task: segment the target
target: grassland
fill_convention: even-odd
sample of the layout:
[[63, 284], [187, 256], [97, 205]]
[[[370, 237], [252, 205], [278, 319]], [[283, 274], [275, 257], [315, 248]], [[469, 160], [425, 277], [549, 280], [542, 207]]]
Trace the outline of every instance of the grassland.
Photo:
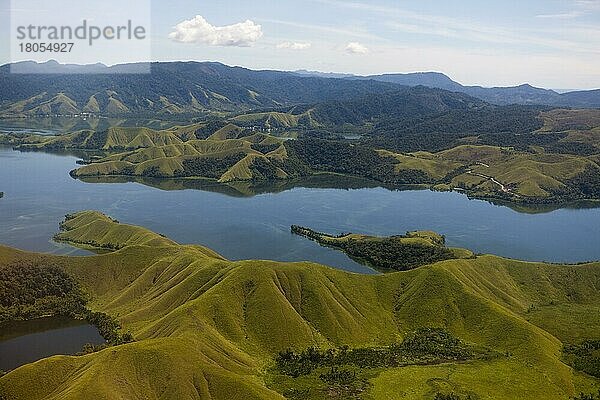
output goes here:
[[18, 368], [0, 378], [0, 394], [8, 398], [41, 399], [119, 398], [136, 399], [269, 399], [284, 398], [277, 391], [277, 377], [270, 372], [277, 354], [286, 349], [301, 351], [311, 346], [323, 349], [347, 346], [351, 348], [386, 346], [398, 342], [418, 328], [443, 328], [464, 342], [489, 349], [501, 355], [494, 359], [392, 368], [370, 371], [366, 390], [359, 395], [365, 399], [432, 399], [437, 392], [470, 394], [479, 399], [567, 399], [580, 391], [593, 392], [600, 381], [575, 371], [561, 361], [562, 344], [600, 338], [597, 313], [600, 302], [600, 264], [560, 265], [524, 262], [487, 255], [469, 259], [447, 260], [408, 271], [372, 276], [354, 274], [311, 263], [286, 263], [266, 261], [228, 261], [209, 249], [195, 245], [181, 245], [143, 229], [121, 224], [97, 212], [87, 212], [70, 216], [63, 231], [73, 243], [86, 242], [117, 244], [117, 250], [93, 256], [72, 257], [30, 253], [0, 246], [0, 265], [24, 263], [51, 266], [64, 270], [78, 282], [90, 296], [92, 309], [114, 316], [137, 341], [82, 356], [55, 356]]

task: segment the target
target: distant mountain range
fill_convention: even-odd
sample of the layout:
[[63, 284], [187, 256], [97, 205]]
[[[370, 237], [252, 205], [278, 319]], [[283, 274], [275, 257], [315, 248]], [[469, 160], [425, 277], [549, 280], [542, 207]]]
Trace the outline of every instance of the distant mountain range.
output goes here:
[[540, 105], [560, 107], [588, 108], [600, 108], [600, 89], [592, 90], [570, 91], [560, 93], [554, 90], [538, 88], [527, 84], [517, 86], [501, 87], [465, 86], [453, 80], [446, 75], [439, 72], [417, 72], [405, 74], [394, 74], [372, 75], [363, 76], [344, 74], [327, 73], [301, 70], [295, 73], [304, 76], [314, 76], [330, 78], [341, 78], [355, 80], [373, 80], [407, 86], [422, 86], [464, 93], [493, 104], [500, 105], [518, 104], [525, 105]]
[[563, 93], [559, 93], [553, 90], [537, 88], [528, 84], [512, 87], [494, 87], [490, 88], [479, 86], [466, 86], [454, 81], [445, 74], [436, 72], [417, 72], [419, 73], [373, 75], [364, 77], [356, 76], [345, 77], [346, 79], [363, 80], [373, 80], [409, 86], [422, 86], [464, 93], [493, 104], [500, 105], [518, 104], [523, 105], [544, 105], [561, 107], [590, 108], [600, 108], [600, 89], [584, 91], [575, 91]]
[[462, 93], [493, 104], [537, 104], [561, 107], [600, 107], [600, 90], [572, 92], [561, 94], [551, 90], [534, 88], [528, 85], [511, 88], [490, 88], [463, 86], [438, 73], [394, 74], [362, 77], [301, 71], [293, 72], [271, 71], [257, 71], [210, 62], [169, 62], [151, 63], [151, 74], [139, 74], [142, 64], [126, 64], [109, 67], [99, 64], [83, 66], [75, 65], [63, 65], [50, 61], [45, 63], [25, 62], [18, 65], [21, 74], [10, 74], [11, 64], [0, 66], [0, 116], [67, 115], [86, 113], [102, 115], [153, 114], [171, 114], [229, 112], [245, 112], [335, 101], [353, 101], [364, 96], [396, 92], [406, 86], [420, 86]]
[[553, 90], [537, 88], [527, 84], [514, 87], [497, 87], [489, 88], [478, 86], [464, 86], [452, 80], [446, 75], [439, 73], [416, 73], [414, 74], [396, 74], [371, 76], [364, 78], [379, 81], [413, 86], [420, 85], [464, 93], [491, 103], [499, 105], [517, 104], [532, 105], [545, 105], [562, 107], [593, 108], [600, 107], [600, 90], [580, 91], [569, 92], [561, 94]]

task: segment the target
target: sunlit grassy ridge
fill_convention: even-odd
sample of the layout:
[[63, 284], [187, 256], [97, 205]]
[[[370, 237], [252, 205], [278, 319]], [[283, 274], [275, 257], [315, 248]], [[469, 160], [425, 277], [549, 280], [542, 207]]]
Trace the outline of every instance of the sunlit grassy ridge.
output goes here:
[[[116, 316], [137, 341], [80, 357], [55, 356], [17, 369], [0, 379], [0, 392], [9, 398], [42, 399], [108, 398], [271, 399], [282, 397], [265, 385], [266, 371], [277, 352], [289, 348], [301, 350], [309, 346], [373, 346], [394, 343], [418, 327], [443, 327], [467, 342], [489, 347], [504, 355], [495, 361], [390, 369], [374, 378], [364, 398], [433, 398], [432, 382], [446, 382], [459, 393], [475, 393], [482, 399], [529, 399], [564, 399], [580, 390], [590, 390], [598, 381], [575, 373], [560, 361], [561, 343], [582, 338], [599, 338], [597, 310], [600, 303], [600, 264], [564, 266], [522, 262], [493, 256], [480, 256], [475, 259], [445, 261], [406, 272], [372, 276], [354, 274], [311, 263], [287, 263], [264, 261], [228, 261], [202, 246], [179, 245], [143, 229], [117, 223], [100, 213], [86, 212], [71, 216], [67, 233], [73, 241], [89, 241], [128, 244], [117, 251], [90, 257], [66, 257], [28, 253], [4, 247], [0, 248], [0, 264], [25, 262], [59, 266], [77, 279], [92, 297], [92, 308]], [[578, 320], [584, 314], [589, 324]]]
[[251, 180], [257, 177], [256, 163], [262, 161], [267, 167], [274, 171], [274, 177], [284, 179], [289, 175], [275, 164], [287, 156], [281, 140], [262, 134], [254, 134], [240, 138], [229, 138], [231, 132], [239, 128], [232, 126], [226, 126], [205, 140], [194, 140], [161, 146], [151, 146], [123, 153], [114, 154], [71, 172], [73, 176], [120, 175], [151, 176], [163, 177], [184, 176], [202, 177], [216, 179], [222, 182]]
[[[452, 180], [453, 185], [465, 187], [477, 192], [509, 191], [518, 196], [535, 198], [551, 196], [553, 190], [564, 189], [568, 180], [583, 172], [588, 167], [597, 168], [597, 164], [591, 160], [584, 157], [564, 154], [549, 154], [543, 153], [535, 154], [518, 152], [510, 149], [488, 146], [471, 146], [467, 145], [458, 147], [439, 153], [439, 158], [443, 160], [451, 160], [459, 162], [469, 163], [470, 167], [465, 173], [456, 177]], [[481, 183], [476, 183], [477, 179]], [[494, 178], [495, 182], [490, 179]]]
[[107, 216], [92, 211], [88, 211], [71, 215], [67, 215], [65, 220], [61, 225], [61, 232], [55, 235], [55, 240], [71, 243], [78, 246], [88, 246], [94, 248], [116, 250], [131, 245], [164, 246], [177, 244], [169, 239], [146, 229], [135, 226], [121, 224]]
[[105, 129], [90, 130], [90, 129], [78, 130], [70, 133], [58, 135], [44, 135], [32, 134], [15, 136], [14, 142], [19, 149], [28, 150], [84, 149], [89, 150], [120, 151], [180, 144], [186, 141], [207, 137], [207, 124], [202, 122], [188, 125], [176, 126], [167, 129], [157, 130], [146, 127], [132, 127], [112, 126]]

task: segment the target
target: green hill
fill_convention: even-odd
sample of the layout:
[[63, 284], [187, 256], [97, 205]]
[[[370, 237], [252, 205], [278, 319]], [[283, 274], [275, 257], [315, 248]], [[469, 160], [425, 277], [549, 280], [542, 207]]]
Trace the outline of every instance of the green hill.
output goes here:
[[[137, 341], [82, 356], [55, 356], [18, 368], [0, 378], [0, 393], [8, 398], [45, 399], [106, 398], [151, 399], [167, 398], [194, 399], [268, 399], [283, 398], [276, 390], [292, 393], [293, 389], [310, 383], [311, 376], [295, 378], [282, 376], [272, 369], [278, 353], [289, 348], [299, 352], [313, 345], [322, 348], [379, 348], [398, 342], [420, 328], [443, 328], [466, 343], [492, 350], [497, 356], [488, 359], [360, 370], [368, 375], [366, 390], [360, 396], [366, 399], [433, 399], [437, 392], [475, 396], [479, 399], [566, 399], [579, 391], [592, 392], [600, 381], [575, 371], [561, 361], [562, 343], [577, 343], [583, 339], [599, 339], [600, 264], [556, 265], [516, 261], [488, 255], [471, 259], [447, 260], [405, 272], [371, 276], [354, 274], [311, 263], [286, 263], [266, 261], [228, 261], [202, 246], [178, 245], [166, 239], [162, 243], [150, 242], [148, 231], [123, 225], [97, 212], [77, 213], [66, 222], [70, 240], [118, 244], [119, 250], [89, 257], [70, 257], [28, 253], [4, 247], [0, 247], [0, 266], [22, 264], [52, 266], [64, 270], [80, 284], [91, 298], [90, 308], [115, 316]], [[88, 228], [99, 223], [98, 235]]]
[[207, 122], [178, 126], [162, 130], [156, 130], [144, 127], [124, 127], [116, 126], [110, 127], [105, 130], [83, 130], [61, 135], [34, 135], [18, 136], [4, 135], [4, 142], [11, 139], [16, 148], [22, 150], [42, 150], [73, 149], [90, 150], [119, 151], [179, 144], [191, 140], [207, 137], [212, 131], [208, 134], [207, 128], [211, 130], [212, 126]]
[[[104, 175], [124, 175], [154, 177], [190, 177], [215, 179], [223, 182], [258, 179], [283, 179], [289, 176], [279, 167], [280, 163], [286, 156], [281, 140], [262, 134], [255, 134], [237, 139], [223, 139], [191, 140], [170, 145], [147, 147], [94, 160], [91, 164], [78, 168], [70, 173], [75, 177], [84, 177]], [[211, 137], [221, 137], [238, 130], [237, 127], [229, 126], [216, 132]]]
[[160, 235], [140, 227], [121, 224], [107, 216], [94, 212], [89, 211], [66, 216], [65, 220], [60, 226], [61, 231], [54, 236], [55, 240], [72, 244], [76, 246], [102, 250], [116, 250], [131, 245], [163, 246], [174, 245], [176, 243]]

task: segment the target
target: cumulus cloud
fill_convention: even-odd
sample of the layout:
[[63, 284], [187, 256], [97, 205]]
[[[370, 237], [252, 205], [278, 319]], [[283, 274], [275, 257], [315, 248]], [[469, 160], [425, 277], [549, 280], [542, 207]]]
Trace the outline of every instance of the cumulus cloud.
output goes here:
[[361, 44], [357, 42], [352, 42], [348, 43], [345, 49], [346, 52], [350, 54], [365, 54], [369, 52], [368, 48]]
[[252, 45], [263, 36], [262, 27], [250, 20], [231, 25], [221, 26], [215, 26], [206, 21], [201, 15], [197, 15], [192, 19], [183, 21], [175, 26], [169, 36], [171, 40], [184, 43], [197, 43], [215, 46], [228, 46], [247, 47]]
[[279, 44], [278, 43], [277, 48], [280, 49], [302, 50], [303, 50], [307, 49], [311, 47], [311, 43], [305, 42], [283, 42]]

